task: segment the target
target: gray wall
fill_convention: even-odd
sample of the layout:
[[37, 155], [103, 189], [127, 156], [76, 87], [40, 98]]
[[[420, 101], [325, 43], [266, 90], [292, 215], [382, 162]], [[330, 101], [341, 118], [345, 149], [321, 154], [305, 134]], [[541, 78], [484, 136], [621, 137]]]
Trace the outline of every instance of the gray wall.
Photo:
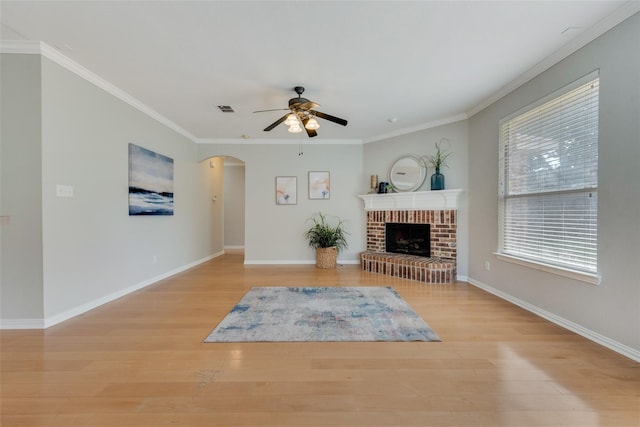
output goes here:
[[[245, 263], [252, 264], [270, 263], [279, 264], [315, 263], [315, 253], [308, 245], [303, 235], [309, 224], [306, 220], [318, 211], [344, 219], [348, 233], [348, 248], [337, 257], [342, 262], [358, 263], [359, 253], [364, 250], [364, 213], [362, 201], [355, 196], [369, 191], [362, 177], [362, 145], [341, 145], [315, 144], [304, 142], [304, 154], [299, 155], [299, 144], [201, 144], [199, 148], [199, 159], [207, 159], [214, 156], [231, 156], [245, 162]], [[329, 200], [308, 200], [308, 171], [330, 171], [331, 193]], [[297, 176], [297, 205], [275, 205], [275, 176]]]
[[[449, 124], [364, 145], [364, 164], [363, 169], [364, 179], [369, 187], [370, 175], [377, 175], [380, 181], [389, 181], [389, 171], [394, 161], [403, 154], [413, 154], [421, 157], [435, 154], [435, 144], [445, 138], [449, 141], [441, 143], [441, 148], [452, 153], [447, 161], [448, 167], [442, 169], [441, 173], [445, 175], [445, 189], [463, 189], [458, 210], [458, 249], [457, 268], [459, 280], [465, 280], [468, 273], [468, 215], [467, 200], [468, 178], [468, 129], [467, 120]], [[417, 191], [430, 191], [430, 177], [435, 171], [429, 166], [424, 184]]]
[[0, 226], [1, 253], [0, 278], [0, 312], [3, 318], [11, 319], [22, 318], [26, 323], [34, 322], [34, 326], [38, 326], [43, 316], [43, 276], [42, 261], [43, 251], [42, 228], [41, 113], [41, 57], [36, 55], [8, 55], [3, 55], [0, 63], [1, 85], [1, 133], [0, 137], [1, 157], [1, 207], [2, 222]]
[[[473, 213], [470, 223], [469, 266], [470, 280], [538, 308], [567, 321], [578, 329], [585, 328], [606, 340], [613, 340], [640, 352], [640, 288], [637, 267], [640, 256], [640, 171], [638, 165], [640, 151], [640, 15], [636, 14], [523, 86], [469, 119], [469, 157], [474, 160], [469, 164], [469, 181], [470, 207]], [[598, 217], [598, 269], [602, 279], [600, 285], [593, 285], [495, 259], [493, 254], [498, 248], [498, 123], [500, 119], [594, 70], [600, 68], [600, 115]], [[492, 262], [490, 272], [484, 269], [485, 260]]]
[[[3, 87], [19, 84], [41, 109], [26, 116], [29, 137], [12, 138], [17, 130], [3, 128], [3, 163], [21, 162], [24, 154], [31, 165], [20, 174], [15, 170], [6, 182], [3, 175], [3, 199], [18, 207], [7, 226], [3, 226], [3, 245], [2, 320], [41, 317], [47, 325], [65, 319], [222, 252], [222, 211], [211, 204], [211, 194], [222, 192], [222, 178], [214, 179], [215, 170], [198, 161], [196, 144], [84, 79], [48, 59], [35, 55], [2, 55]], [[129, 217], [128, 212], [128, 143], [134, 143], [174, 159], [175, 216], [159, 217]], [[3, 91], [3, 102], [9, 94], [7, 113], [3, 107], [3, 121], [24, 104], [23, 93], [12, 95]], [[74, 198], [56, 197], [56, 184], [73, 186]], [[4, 264], [13, 264], [16, 249], [22, 265], [5, 271]], [[39, 270], [42, 277], [41, 283], [37, 283]], [[29, 272], [21, 266], [28, 262]], [[34, 242], [25, 246], [24, 239]], [[25, 176], [28, 169], [33, 177]]]

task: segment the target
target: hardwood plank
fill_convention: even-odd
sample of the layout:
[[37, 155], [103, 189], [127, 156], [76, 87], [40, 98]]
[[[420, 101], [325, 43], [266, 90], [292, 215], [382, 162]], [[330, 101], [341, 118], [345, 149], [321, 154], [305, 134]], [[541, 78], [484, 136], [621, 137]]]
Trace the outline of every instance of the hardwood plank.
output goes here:
[[[307, 265], [277, 266], [244, 266], [241, 252], [215, 259], [43, 331], [0, 331], [0, 424], [4, 426], [45, 426], [128, 427], [170, 425], [199, 426], [424, 426], [586, 427], [593, 426], [639, 427], [640, 423], [640, 365], [466, 283], [430, 285], [360, 271], [358, 266], [341, 266], [334, 270], [323, 270]], [[443, 342], [377, 343], [202, 343], [204, 338], [252, 286], [393, 286], [441, 337]]]

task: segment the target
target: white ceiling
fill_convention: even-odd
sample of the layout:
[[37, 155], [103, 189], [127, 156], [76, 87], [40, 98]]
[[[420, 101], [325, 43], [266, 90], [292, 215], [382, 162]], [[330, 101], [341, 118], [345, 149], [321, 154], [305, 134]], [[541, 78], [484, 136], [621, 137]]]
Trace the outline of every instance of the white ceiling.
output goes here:
[[[463, 118], [567, 54], [638, 9], [639, 1], [240, 1], [4, 1], [0, 3], [3, 41], [16, 39], [42, 41], [161, 114], [198, 139], [241, 139], [246, 134], [251, 140], [269, 138], [300, 141], [300, 135], [289, 134], [284, 124], [267, 133], [261, 130], [285, 113], [278, 111], [253, 114], [254, 110], [285, 108], [296, 84], [306, 87], [305, 97], [321, 105], [317, 110], [349, 120], [347, 128], [322, 120], [316, 141], [337, 140], [371, 141]], [[231, 105], [236, 113], [221, 113], [216, 105]]]

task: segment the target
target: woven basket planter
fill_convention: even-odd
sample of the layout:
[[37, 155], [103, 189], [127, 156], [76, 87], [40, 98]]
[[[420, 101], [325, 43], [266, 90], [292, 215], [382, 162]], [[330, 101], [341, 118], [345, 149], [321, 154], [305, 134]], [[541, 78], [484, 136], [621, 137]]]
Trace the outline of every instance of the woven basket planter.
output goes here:
[[334, 245], [334, 247], [322, 248], [316, 248], [316, 267], [323, 269], [332, 269], [336, 268], [337, 253], [337, 249]]

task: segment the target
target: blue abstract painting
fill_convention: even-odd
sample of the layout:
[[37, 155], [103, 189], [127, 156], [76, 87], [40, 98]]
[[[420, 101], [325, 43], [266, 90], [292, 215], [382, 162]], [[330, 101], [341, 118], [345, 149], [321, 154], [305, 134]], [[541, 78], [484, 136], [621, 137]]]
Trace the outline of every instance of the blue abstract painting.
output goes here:
[[173, 173], [174, 175], [173, 159], [136, 145], [129, 143], [129, 215], [174, 215], [174, 210]]

